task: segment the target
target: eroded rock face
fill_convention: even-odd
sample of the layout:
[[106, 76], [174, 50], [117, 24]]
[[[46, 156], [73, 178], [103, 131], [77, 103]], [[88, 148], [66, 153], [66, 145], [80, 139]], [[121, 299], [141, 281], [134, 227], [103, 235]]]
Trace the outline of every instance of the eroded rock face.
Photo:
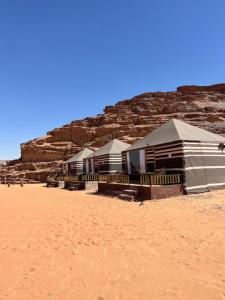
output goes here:
[[95, 149], [101, 146], [113, 138], [118, 138], [126, 142], [132, 143], [172, 117], [178, 118], [216, 133], [225, 134], [225, 84], [217, 84], [210, 86], [186, 86], [178, 87], [176, 92], [166, 92], [146, 93], [136, 96], [131, 99], [120, 101], [116, 104], [112, 106], [106, 106], [103, 114], [81, 120], [74, 121], [64, 126], [48, 132], [46, 136], [23, 144], [21, 146], [21, 162], [34, 162], [64, 160], [76, 153], [83, 147], [90, 147]]
[[0, 183], [3, 182], [10, 181], [11, 183], [15, 182], [19, 183], [21, 180], [25, 183], [46, 182], [48, 174], [53, 174], [60, 173], [62, 169], [62, 161], [55, 161], [53, 162], [40, 162], [42, 163], [37, 162], [19, 163], [15, 164], [15, 163], [11, 165], [9, 164], [5, 167], [1, 169], [0, 170]]
[[225, 84], [214, 84], [216, 85], [206, 86], [194, 86], [196, 85], [188, 86], [182, 86], [177, 88], [177, 91], [180, 92], [188, 92], [186, 93], [193, 92], [214, 92], [225, 93]]
[[[94, 150], [100, 147], [113, 138], [117, 138], [125, 142], [132, 143], [141, 138], [152, 130], [165, 122], [171, 118], [177, 118], [215, 133], [225, 135], [225, 84], [218, 84], [211, 86], [186, 86], [178, 87], [176, 92], [165, 92], [145, 93], [126, 100], [120, 101], [112, 106], [105, 106], [104, 113], [96, 116], [74, 121], [66, 125], [48, 132], [46, 136], [28, 142], [21, 145], [21, 160], [12, 162], [11, 165], [15, 165], [23, 163], [51, 162], [63, 160], [67, 159], [79, 151], [84, 147], [88, 147]], [[30, 165], [18, 166], [15, 168], [34, 168]], [[37, 172], [37, 170], [30, 171], [28, 172]]]

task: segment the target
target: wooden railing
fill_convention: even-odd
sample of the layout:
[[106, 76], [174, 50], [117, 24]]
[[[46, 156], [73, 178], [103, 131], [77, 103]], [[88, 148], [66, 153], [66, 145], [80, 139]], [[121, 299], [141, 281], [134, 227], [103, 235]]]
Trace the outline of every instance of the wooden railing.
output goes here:
[[72, 182], [79, 181], [79, 176], [77, 175], [72, 175], [70, 176], [59, 176], [57, 177], [57, 181], [59, 181]]
[[82, 180], [85, 181], [98, 181], [99, 179], [99, 175], [97, 174], [85, 174], [87, 175], [82, 175]]
[[178, 184], [182, 183], [182, 175], [180, 174], [162, 175], [151, 175], [143, 174], [145, 175], [140, 175], [140, 184], [143, 185], [163, 185]]
[[[70, 176], [59, 176], [57, 177], [57, 181], [73, 182], [78, 181], [95, 181], [111, 183], [121, 183], [128, 184], [130, 183], [129, 176], [130, 175], [122, 175], [118, 174], [114, 175], [107, 175], [89, 174], [88, 174], [80, 176], [76, 175]], [[140, 184], [143, 185], [163, 185], [178, 184], [182, 183], [182, 176], [181, 174], [161, 175], [155, 175], [143, 174], [141, 175], [140, 176]], [[48, 181], [55, 181], [55, 178], [49, 176]]]
[[129, 176], [127, 175], [99, 175], [99, 180], [100, 182], [115, 183], [129, 183]]

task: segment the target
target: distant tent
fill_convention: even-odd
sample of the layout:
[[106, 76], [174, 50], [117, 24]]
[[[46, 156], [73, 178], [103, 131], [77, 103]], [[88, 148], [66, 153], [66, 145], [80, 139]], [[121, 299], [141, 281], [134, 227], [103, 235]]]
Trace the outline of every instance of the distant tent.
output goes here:
[[85, 173], [85, 167], [83, 164], [83, 160], [89, 155], [93, 153], [93, 151], [87, 148], [85, 148], [76, 154], [71, 158], [65, 162], [66, 167], [67, 165], [67, 169], [66, 173], [69, 175], [77, 175]]
[[221, 187], [225, 187], [225, 155], [218, 148], [219, 143], [224, 142], [225, 137], [215, 134], [175, 119], [172, 119], [167, 122], [147, 135], [142, 139], [138, 141], [128, 148], [122, 155], [125, 162], [126, 168], [125, 172], [132, 174], [153, 173], [158, 172], [163, 169], [167, 174], [178, 173], [183, 174], [186, 192], [188, 193], [197, 192], [202, 192]]
[[121, 152], [126, 150], [130, 145], [121, 141], [117, 139], [114, 139], [108, 143], [97, 150], [86, 158], [84, 159], [84, 163], [86, 167], [86, 173], [89, 174], [93, 173], [106, 174], [110, 174], [117, 173], [122, 171], [122, 157]]

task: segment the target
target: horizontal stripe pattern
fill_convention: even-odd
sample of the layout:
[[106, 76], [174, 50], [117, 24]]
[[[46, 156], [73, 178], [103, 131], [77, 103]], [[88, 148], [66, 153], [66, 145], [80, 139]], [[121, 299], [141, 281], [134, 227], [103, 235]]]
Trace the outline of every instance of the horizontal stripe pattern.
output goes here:
[[103, 174], [121, 172], [122, 168], [122, 154], [108, 154], [106, 155], [96, 156], [92, 158], [86, 159], [84, 160], [88, 160], [90, 166], [89, 169], [89, 173], [91, 173], [91, 159], [93, 159], [94, 167], [94, 172], [100, 174], [105, 173]]
[[197, 185], [190, 187], [186, 187], [187, 192], [188, 191], [191, 191], [204, 188], [217, 187], [225, 187], [225, 183], [214, 183], [210, 184], [210, 183], [206, 185]]
[[[225, 151], [218, 150], [219, 142], [213, 142], [181, 141], [177, 141], [177, 142], [143, 148], [145, 151], [145, 160], [146, 172], [150, 172], [159, 171], [163, 168], [165, 168], [166, 172], [173, 173], [179, 173], [184, 174], [185, 185], [187, 193], [205, 191], [211, 188], [221, 187], [225, 187]], [[124, 161], [126, 161], [124, 155]]]
[[82, 161], [74, 161], [76, 162], [69, 163], [68, 166], [68, 175], [78, 175], [83, 173], [84, 171], [84, 165]]

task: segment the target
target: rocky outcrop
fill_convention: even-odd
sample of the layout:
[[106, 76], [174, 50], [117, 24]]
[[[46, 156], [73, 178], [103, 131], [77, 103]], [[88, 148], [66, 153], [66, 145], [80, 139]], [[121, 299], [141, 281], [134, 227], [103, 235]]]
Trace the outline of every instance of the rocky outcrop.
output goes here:
[[182, 93], [201, 92], [212, 92], [225, 93], [225, 84], [214, 84], [216, 85], [206, 86], [194, 86], [196, 85], [188, 86], [182, 86], [177, 88], [177, 91]]
[[46, 182], [48, 174], [53, 174], [60, 173], [62, 169], [62, 161], [54, 161], [56, 162], [26, 163], [21, 163], [10, 165], [8, 163], [7, 167], [2, 168], [2, 170], [0, 167], [0, 182], [9, 181], [11, 182], [23, 180], [25, 182], [29, 183], [42, 182]]
[[[20, 169], [24, 172], [39, 172], [35, 170], [37, 163], [60, 161], [67, 159], [84, 147], [88, 147], [94, 150], [107, 142], [113, 138], [117, 138], [125, 142], [132, 143], [144, 136], [152, 130], [171, 118], [177, 118], [186, 121], [191, 124], [219, 134], [225, 134], [225, 84], [218, 84], [210, 86], [186, 86], [178, 87], [176, 92], [155, 92], [141, 94], [130, 99], [120, 101], [112, 106], [105, 106], [104, 113], [96, 116], [74, 121], [66, 125], [48, 132], [45, 136], [25, 143], [21, 145], [21, 160], [10, 162], [16, 172]], [[47, 167], [38, 170], [50, 170], [48, 165]], [[51, 171], [56, 167], [50, 167]]]

